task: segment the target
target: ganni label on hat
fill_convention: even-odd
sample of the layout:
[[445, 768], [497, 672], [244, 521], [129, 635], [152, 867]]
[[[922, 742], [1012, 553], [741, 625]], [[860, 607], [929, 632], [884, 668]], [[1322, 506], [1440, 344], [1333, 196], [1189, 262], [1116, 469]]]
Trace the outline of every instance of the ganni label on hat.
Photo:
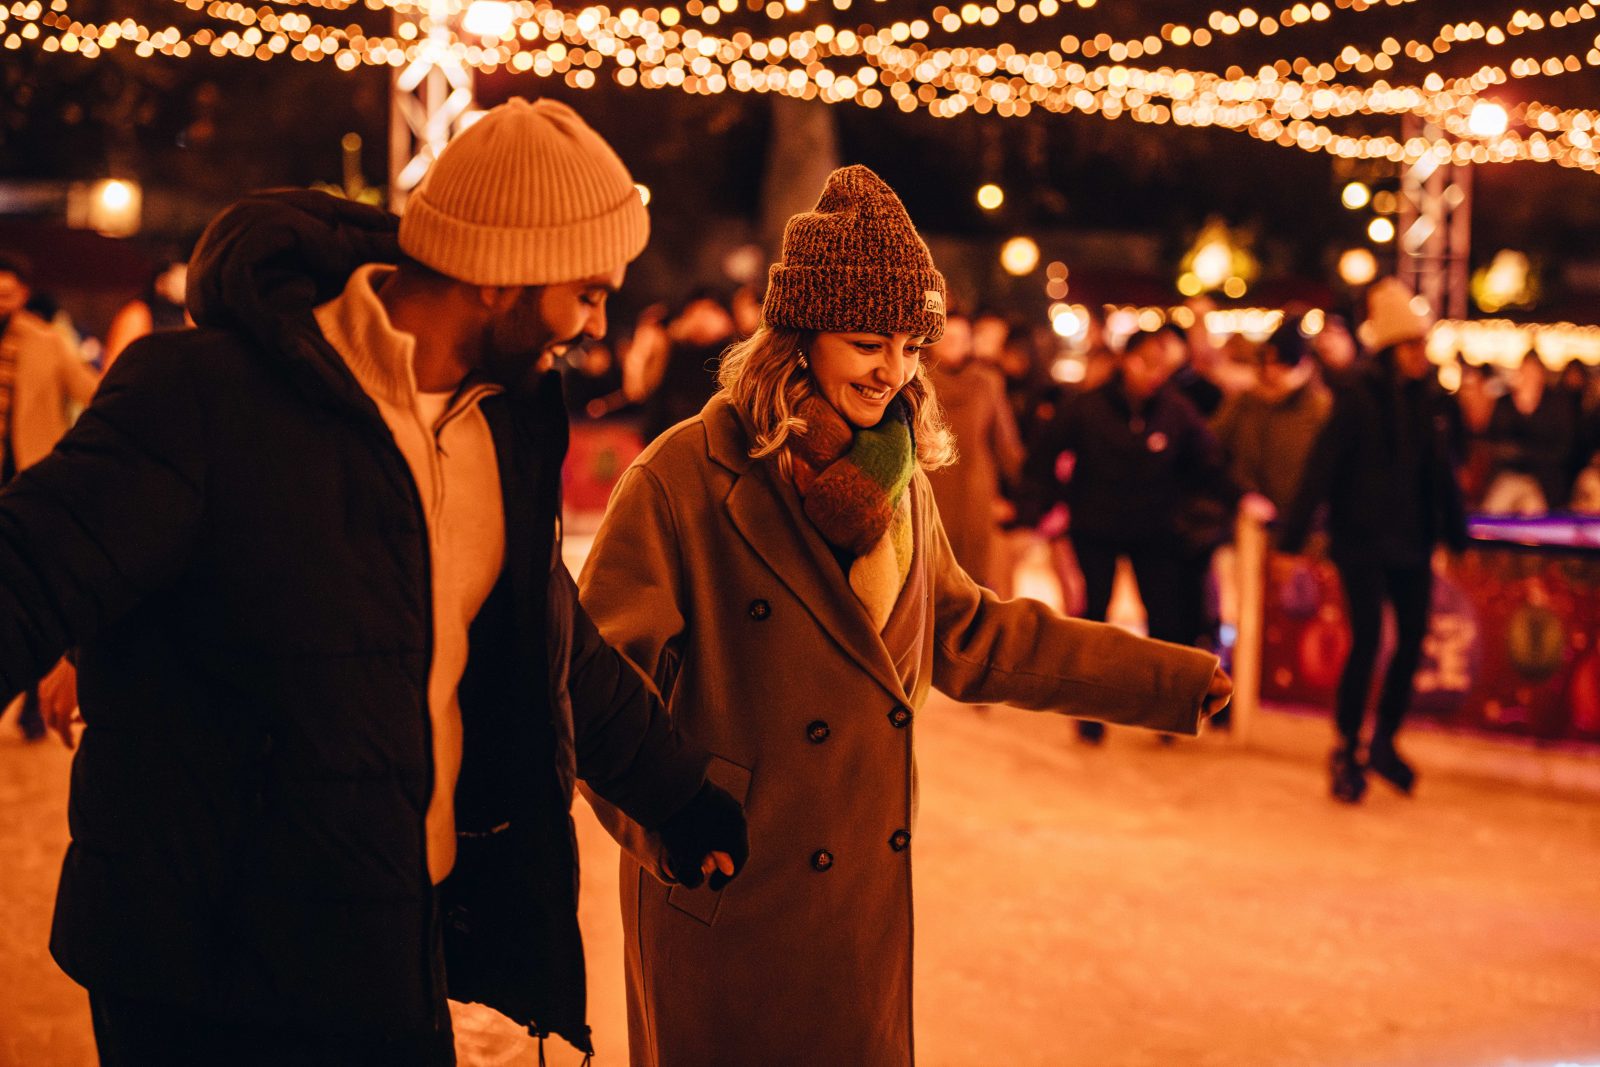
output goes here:
[[944, 296], [936, 290], [925, 290], [925, 311], [943, 316], [946, 314]]

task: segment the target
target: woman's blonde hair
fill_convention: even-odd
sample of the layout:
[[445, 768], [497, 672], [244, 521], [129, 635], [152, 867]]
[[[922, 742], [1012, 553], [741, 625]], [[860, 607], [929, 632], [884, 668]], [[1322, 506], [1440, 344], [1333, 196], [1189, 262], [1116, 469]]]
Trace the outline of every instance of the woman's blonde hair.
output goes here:
[[[749, 455], [757, 459], [785, 452], [791, 434], [806, 432], [806, 421], [795, 414], [803, 400], [816, 392], [813, 378], [799, 360], [817, 334], [811, 332], [762, 324], [750, 337], [733, 345], [723, 356], [718, 375], [722, 395], [751, 423], [755, 444]], [[899, 392], [908, 405], [918, 465], [924, 470], [934, 470], [956, 462], [955, 442], [923, 364], [919, 361], [913, 378]]]

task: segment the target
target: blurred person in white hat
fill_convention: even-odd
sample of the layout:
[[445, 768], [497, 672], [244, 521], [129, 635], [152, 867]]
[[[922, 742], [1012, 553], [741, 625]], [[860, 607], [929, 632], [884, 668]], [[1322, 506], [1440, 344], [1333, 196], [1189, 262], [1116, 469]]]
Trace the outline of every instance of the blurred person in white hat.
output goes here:
[[[1413, 684], [1428, 626], [1435, 550], [1441, 545], [1459, 551], [1466, 543], [1465, 510], [1457, 475], [1464, 438], [1458, 407], [1438, 384], [1425, 348], [1431, 323], [1425, 305], [1398, 278], [1378, 280], [1368, 292], [1368, 315], [1357, 333], [1372, 357], [1332, 380], [1333, 410], [1313, 446], [1300, 490], [1286, 513], [1279, 540], [1281, 549], [1294, 553], [1305, 544], [1319, 507], [1326, 503], [1329, 555], [1339, 570], [1353, 642], [1338, 686], [1335, 713], [1338, 741], [1330, 757], [1330, 793], [1336, 800], [1354, 804], [1364, 797], [1368, 770], [1408, 796], [1415, 790], [1416, 771], [1397, 751], [1396, 740], [1411, 702]], [[1363, 741], [1367, 701], [1377, 657], [1384, 604], [1392, 606], [1396, 622], [1396, 645], [1382, 681], [1372, 730]]]
[[576, 904], [577, 865], [569, 811], [576, 778], [661, 836], [665, 871], [687, 885], [734, 876], [747, 851], [741, 807], [706, 779], [707, 756], [676, 735], [653, 688], [598, 635], [562, 562], [559, 487], [568, 426], [549, 356], [605, 332], [607, 297], [648, 238], [648, 215], [625, 167], [612, 149], [565, 104], [516, 100], [488, 112], [443, 151], [401, 218], [312, 191], [249, 195], [212, 222], [191, 260], [189, 307], [197, 328], [152, 335], [132, 343], [66, 440], [0, 496], [0, 701], [40, 676], [68, 648], [78, 648], [83, 731], [73, 777], [71, 831], [50, 946], [62, 969], [86, 987], [103, 1064], [449, 1064], [455, 1061], [447, 999], [487, 1003], [541, 1037], [552, 1032], [591, 1052]]
[[[26, 256], [0, 249], [0, 487], [8, 483], [22, 470], [45, 456], [67, 431], [74, 410], [90, 401], [98, 379], [72, 346], [50, 323], [27, 309], [33, 293], [33, 266]], [[39, 741], [47, 737], [46, 711], [56, 710], [70, 687], [73, 667], [64, 659], [39, 686], [29, 686], [22, 696], [17, 722], [26, 741]]]

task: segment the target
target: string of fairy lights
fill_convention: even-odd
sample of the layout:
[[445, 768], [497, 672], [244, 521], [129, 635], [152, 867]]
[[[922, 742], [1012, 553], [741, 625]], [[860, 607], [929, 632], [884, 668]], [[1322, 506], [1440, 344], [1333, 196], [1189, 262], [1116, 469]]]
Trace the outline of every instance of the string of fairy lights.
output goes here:
[[[1096, 6], [1096, 0], [1003, 0], [932, 8], [927, 18], [837, 28], [830, 23], [781, 32], [780, 21], [828, 5], [842, 15], [882, 0], [744, 0], [744, 10], [770, 20], [771, 35], [716, 29], [741, 9], [740, 0], [688, 0], [680, 7], [559, 10], [547, 0], [279, 0], [252, 6], [232, 0], [173, 0], [174, 4], [223, 25], [184, 30], [131, 18], [93, 24], [73, 18], [73, 0], [18, 0], [0, 8], [0, 51], [31, 47], [93, 59], [115, 48], [129, 48], [141, 57], [209, 55], [331, 63], [346, 71], [362, 66], [401, 68], [444, 58], [485, 72], [502, 69], [561, 79], [574, 88], [591, 89], [606, 71], [620, 85], [694, 93], [755, 92], [952, 117], [970, 112], [1006, 117], [1075, 112], [1150, 124], [1225, 128], [1276, 144], [1349, 158], [1412, 163], [1431, 156], [1440, 163], [1547, 162], [1600, 171], [1600, 112], [1530, 101], [1503, 108], [1486, 94], [1517, 79], [1552, 77], [1600, 67], [1600, 34], [1580, 52], [1566, 48], [1483, 65], [1466, 76], [1445, 77], [1429, 66], [1455, 47], [1473, 43], [1494, 49], [1596, 24], [1600, 10], [1591, 2], [1516, 12], [1503, 22], [1451, 21], [1406, 42], [1389, 35], [1373, 48], [1347, 44], [1332, 57], [1281, 59], [1252, 71], [1136, 65], [1170, 48], [1194, 51], [1247, 32], [1267, 37], [1301, 26], [1419, 0], [1339, 0], [1288, 5], [1269, 15], [1248, 7], [1210, 12], [1203, 25], [1165, 24], [1141, 38], [1062, 35], [1056, 49], [1026, 51], [1008, 43], [981, 46], [936, 42], [970, 27], [996, 27], [1005, 18], [1028, 24]], [[1343, 132], [1335, 123], [1360, 115], [1417, 116], [1431, 132], [1414, 137]], [[394, 13], [394, 33], [379, 33], [337, 17], [360, 11]], [[1345, 82], [1341, 74], [1384, 75], [1403, 69], [1415, 71], [1415, 81]]]

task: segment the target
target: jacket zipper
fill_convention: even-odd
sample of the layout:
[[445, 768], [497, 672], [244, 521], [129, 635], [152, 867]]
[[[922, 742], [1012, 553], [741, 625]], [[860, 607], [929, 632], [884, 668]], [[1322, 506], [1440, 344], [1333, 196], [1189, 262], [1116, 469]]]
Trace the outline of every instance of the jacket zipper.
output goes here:
[[[385, 425], [391, 452], [401, 463], [421, 528], [422, 552], [422, 605], [426, 620], [425, 663], [420, 710], [424, 725], [424, 738], [427, 756], [427, 794], [430, 807], [436, 782], [436, 768], [433, 750], [430, 699], [431, 673], [436, 639], [432, 579], [432, 527], [414, 474]], [[442, 945], [444, 915], [437, 915], [438, 901], [428, 868], [428, 841], [425, 810], [423, 818], [418, 824], [421, 847], [420, 880], [422, 884], [422, 899], [427, 902], [422, 935], [424, 969], [427, 976], [427, 989], [435, 1031], [444, 1028], [449, 1009], [438, 986], [432, 951], [435, 939], [434, 922], [440, 924], [438, 936]], [[493, 390], [489, 385], [479, 384], [458, 398], [434, 427], [424, 427], [429, 443], [429, 460], [436, 495], [442, 497], [434, 504], [441, 507], [444, 488], [438, 453], [441, 436], [448, 425]]]
[[[430, 528], [413, 475], [411, 479], [413, 504], [421, 526], [422, 556], [422, 606], [425, 618], [424, 670], [419, 711], [423, 721], [426, 762], [426, 796], [430, 806], [436, 778], [429, 694], [435, 642], [431, 559], [432, 549]], [[443, 1004], [443, 990], [438, 988], [438, 975], [434, 958], [435, 940], [441, 953], [444, 916], [437, 914], [439, 904], [428, 866], [428, 840], [425, 809], [417, 825], [420, 848], [419, 876], [422, 889], [422, 900], [426, 903], [421, 938], [428, 993], [435, 1031], [443, 1029], [449, 1008]], [[393, 449], [403, 465], [405, 461], [397, 446]]]

